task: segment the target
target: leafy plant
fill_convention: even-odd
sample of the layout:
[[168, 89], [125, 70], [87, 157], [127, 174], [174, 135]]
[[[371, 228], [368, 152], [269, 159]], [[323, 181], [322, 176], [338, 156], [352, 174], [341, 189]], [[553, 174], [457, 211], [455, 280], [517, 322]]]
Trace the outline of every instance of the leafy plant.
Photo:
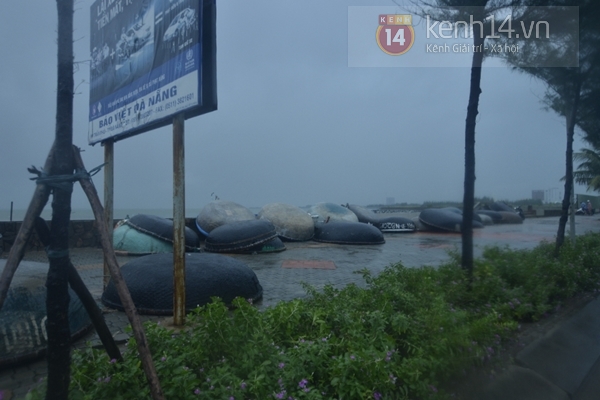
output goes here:
[[[552, 244], [544, 243], [530, 251], [488, 248], [476, 262], [471, 289], [457, 259], [440, 267], [406, 268], [400, 264], [388, 266], [379, 276], [373, 276], [366, 270], [360, 271], [367, 283], [365, 290], [352, 284], [342, 289], [327, 286], [321, 290], [306, 286], [310, 297], [280, 303], [261, 312], [244, 299], [235, 299], [233, 311], [216, 298], [211, 303], [192, 312], [184, 331], [175, 333], [156, 323], [146, 323], [147, 336], [165, 395], [169, 399], [432, 399], [448, 397], [437, 387], [459, 377], [462, 371], [486, 362], [499, 352], [504, 341], [511, 336], [519, 321], [539, 319], [574, 294], [597, 291], [600, 286], [600, 234], [589, 234], [578, 237], [575, 244], [565, 243], [559, 259], [552, 257]], [[133, 339], [129, 340], [121, 363], [109, 359], [103, 351], [91, 348], [73, 352], [71, 399], [146, 399], [150, 396]], [[30, 399], [41, 398], [43, 387], [29, 394]]]

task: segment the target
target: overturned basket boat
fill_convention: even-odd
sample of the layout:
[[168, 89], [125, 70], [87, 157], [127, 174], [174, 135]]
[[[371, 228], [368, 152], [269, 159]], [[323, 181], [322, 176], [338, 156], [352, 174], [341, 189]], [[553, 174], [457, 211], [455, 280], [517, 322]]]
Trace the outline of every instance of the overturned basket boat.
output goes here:
[[[0, 367], [19, 364], [43, 356], [46, 352], [48, 338], [46, 330], [46, 282], [48, 271], [48, 264], [33, 262], [21, 262], [14, 276], [5, 301], [0, 313]], [[69, 288], [70, 299], [68, 315], [71, 338], [75, 339], [86, 333], [91, 326], [91, 322], [83, 305], [75, 293]], [[0, 268], [4, 267], [5, 260], [0, 260]]]
[[271, 222], [266, 220], [258, 220], [254, 220], [234, 222], [223, 225], [216, 228], [210, 232], [205, 241], [205, 250], [209, 252], [222, 253], [250, 253], [273, 252], [285, 250], [285, 247], [277, 235], [275, 228]]
[[[188, 311], [211, 302], [211, 297], [219, 297], [226, 303], [230, 303], [236, 296], [255, 301], [262, 297], [263, 290], [254, 271], [241, 261], [224, 255], [203, 253], [187, 253], [185, 259], [186, 310]], [[121, 269], [122, 276], [129, 289], [133, 301], [137, 309], [141, 314], [162, 315], [173, 315], [173, 255], [161, 253], [144, 256], [127, 263]], [[109, 307], [124, 310], [113, 281], [111, 280], [102, 296], [102, 303]]]
[[333, 221], [326, 223], [319, 223], [315, 224], [315, 235], [313, 240], [319, 242], [338, 244], [357, 245], [375, 245], [384, 244], [385, 240], [381, 231], [373, 225], [359, 222]]

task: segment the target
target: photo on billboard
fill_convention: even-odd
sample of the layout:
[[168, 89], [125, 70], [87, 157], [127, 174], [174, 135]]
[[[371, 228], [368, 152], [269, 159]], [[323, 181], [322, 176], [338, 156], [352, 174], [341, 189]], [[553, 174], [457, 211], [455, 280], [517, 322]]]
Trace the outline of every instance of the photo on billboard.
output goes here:
[[109, 139], [118, 140], [169, 124], [174, 115], [184, 112], [185, 119], [216, 110], [216, 17], [215, 0], [96, 0], [91, 6], [89, 135], [88, 142], [94, 144]]

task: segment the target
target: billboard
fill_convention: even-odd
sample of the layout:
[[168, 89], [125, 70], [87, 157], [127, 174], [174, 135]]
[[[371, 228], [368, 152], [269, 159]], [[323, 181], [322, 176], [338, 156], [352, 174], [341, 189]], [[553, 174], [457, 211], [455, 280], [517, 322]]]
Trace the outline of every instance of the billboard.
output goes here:
[[93, 144], [109, 139], [118, 140], [169, 124], [175, 114], [183, 112], [187, 118], [213, 111], [217, 109], [216, 86], [216, 11], [215, 0], [96, 0], [91, 7], [91, 46], [89, 122], [88, 143]]

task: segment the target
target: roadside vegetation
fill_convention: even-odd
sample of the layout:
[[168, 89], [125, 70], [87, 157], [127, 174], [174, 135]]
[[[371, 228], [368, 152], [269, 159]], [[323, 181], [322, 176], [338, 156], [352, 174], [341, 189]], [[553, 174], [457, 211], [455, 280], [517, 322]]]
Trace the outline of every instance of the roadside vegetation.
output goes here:
[[[341, 290], [328, 286], [321, 290], [307, 287], [308, 298], [278, 303], [261, 311], [243, 299], [236, 299], [232, 310], [218, 300], [194, 311], [188, 318], [187, 328], [181, 332], [175, 332], [155, 323], [146, 323], [147, 335], [166, 399], [442, 399], [452, 396], [441, 389], [473, 367], [489, 362], [513, 336], [520, 322], [538, 320], [574, 296], [583, 293], [597, 293], [600, 287], [600, 234], [587, 234], [578, 237], [575, 243], [565, 242], [557, 259], [553, 257], [554, 244], [543, 243], [533, 250], [511, 250], [507, 248], [488, 248], [481, 259], [476, 259], [471, 290], [458, 257], [440, 267], [406, 268], [399, 264], [390, 266], [377, 277], [361, 270], [367, 284], [364, 289], [351, 284]], [[72, 359], [70, 399], [149, 399], [150, 392], [141, 368], [136, 346], [132, 338], [124, 350], [123, 363], [110, 360], [104, 351], [90, 348], [74, 352]], [[42, 398], [43, 387], [27, 395], [29, 399]]]

